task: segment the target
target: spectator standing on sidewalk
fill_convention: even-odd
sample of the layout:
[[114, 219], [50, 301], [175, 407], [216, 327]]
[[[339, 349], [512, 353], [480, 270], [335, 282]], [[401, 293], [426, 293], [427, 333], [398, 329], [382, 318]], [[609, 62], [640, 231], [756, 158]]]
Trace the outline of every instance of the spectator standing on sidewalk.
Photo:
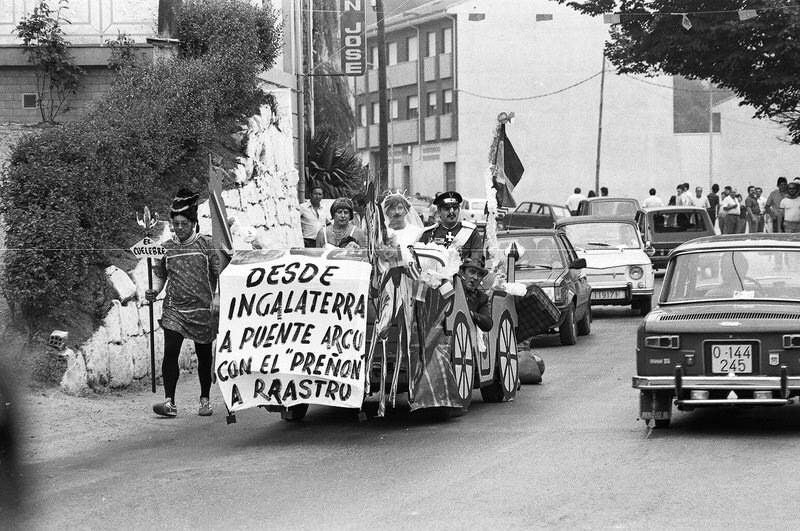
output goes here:
[[756, 193], [756, 187], [752, 185], [748, 187], [748, 195], [745, 200], [745, 204], [747, 212], [747, 220], [749, 232], [752, 233], [763, 232], [763, 216]]
[[747, 209], [745, 205], [744, 199], [741, 194], [737, 191], [735, 191], [734, 194], [739, 205], [738, 216], [736, 223], [735, 233], [740, 234], [745, 233], [747, 226], [747, 220], [748, 218]]
[[783, 232], [783, 228], [779, 226], [780, 212], [779, 212], [781, 200], [787, 195], [787, 181], [786, 177], [782, 176], [777, 179], [777, 188], [770, 193], [766, 202], [766, 212], [770, 217], [772, 225], [772, 232]]
[[800, 232], [800, 196], [797, 195], [800, 193], [800, 182], [793, 181], [787, 185], [787, 196], [781, 200], [779, 211], [779, 227], [782, 220], [783, 231], [789, 233], [796, 233]]
[[316, 238], [319, 231], [327, 226], [331, 219], [327, 211], [320, 205], [324, 195], [321, 186], [315, 184], [311, 186], [310, 194], [310, 200], [299, 206], [301, 226], [305, 247], [316, 247]]
[[642, 205], [644, 208], [648, 208], [664, 206], [662, 199], [657, 196], [655, 187], [649, 190], [649, 196], [643, 200]]
[[154, 405], [152, 410], [160, 416], [176, 417], [175, 391], [179, 375], [178, 359], [184, 339], [193, 340], [198, 361], [198, 374], [201, 385], [199, 415], [209, 417], [212, 413], [209, 397], [212, 378], [212, 342], [215, 336], [218, 301], [215, 294], [220, 268], [218, 255], [211, 245], [211, 237], [200, 235], [197, 220], [198, 194], [186, 189], [181, 189], [173, 200], [170, 213], [174, 237], [165, 243], [166, 255], [158, 260], [153, 268], [155, 273], [154, 290], [147, 290], [146, 297], [152, 304], [161, 287], [166, 283], [162, 315], [160, 323], [164, 333], [164, 355], [162, 366], [165, 400]]
[[756, 195], [756, 199], [759, 206], [761, 213], [761, 232], [767, 232], [767, 224], [769, 221], [766, 214], [766, 203], [767, 199], [763, 195], [763, 190], [760, 186], [755, 188]]
[[719, 195], [719, 185], [715, 183], [711, 186], [711, 192], [707, 195], [708, 205], [709, 203], [708, 212], [710, 217], [713, 225], [716, 221], [718, 214], [720, 200]]
[[725, 187], [721, 194], [721, 197], [719, 213], [719, 225], [722, 234], [731, 234], [735, 233], [736, 225], [739, 213], [739, 205], [734, 196], [730, 187]]
[[580, 202], [586, 198], [581, 192], [581, 188], [577, 187], [574, 190], [573, 194], [568, 197], [565, 205], [570, 212], [573, 216], [577, 215], [578, 209]]

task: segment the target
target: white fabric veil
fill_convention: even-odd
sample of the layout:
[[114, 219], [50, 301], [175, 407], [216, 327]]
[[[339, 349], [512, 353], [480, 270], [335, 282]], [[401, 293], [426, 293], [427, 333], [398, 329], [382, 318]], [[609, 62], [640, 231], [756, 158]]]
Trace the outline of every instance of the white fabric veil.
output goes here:
[[[403, 194], [397, 193], [393, 193], [387, 195], [381, 203], [381, 207], [383, 211], [388, 234], [395, 244], [403, 248], [407, 247], [417, 241], [424, 227], [422, 220], [412, 206], [410, 202]], [[405, 218], [405, 227], [401, 229], [393, 229], [388, 225], [389, 219], [387, 212], [388, 208], [398, 202], [402, 202], [406, 207], [407, 211]]]

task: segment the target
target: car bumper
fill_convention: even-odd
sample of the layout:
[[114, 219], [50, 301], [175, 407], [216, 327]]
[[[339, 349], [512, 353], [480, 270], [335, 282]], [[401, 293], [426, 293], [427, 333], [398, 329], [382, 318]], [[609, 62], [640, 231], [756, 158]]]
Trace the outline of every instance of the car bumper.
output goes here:
[[[764, 406], [789, 404], [789, 395], [800, 393], [800, 376], [788, 376], [788, 369], [783, 365], [780, 376], [684, 376], [680, 366], [676, 366], [675, 376], [633, 376], [632, 387], [644, 391], [673, 391], [678, 406], [696, 407], [709, 406], [733, 406], [756, 405]], [[714, 392], [734, 391], [726, 398], [692, 398], [692, 390]], [[772, 398], [739, 398], [736, 391], [748, 395], [755, 391], [772, 391]]]
[[599, 284], [601, 285], [592, 284], [592, 290], [590, 299], [591, 305], [629, 305], [634, 298], [652, 296], [653, 292], [653, 288], [634, 288], [630, 282], [626, 284]]

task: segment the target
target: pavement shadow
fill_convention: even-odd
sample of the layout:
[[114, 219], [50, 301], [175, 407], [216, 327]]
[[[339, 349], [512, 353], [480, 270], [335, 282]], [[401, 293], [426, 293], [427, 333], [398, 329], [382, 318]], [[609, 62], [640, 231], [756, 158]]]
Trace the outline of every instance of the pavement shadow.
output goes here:
[[672, 434], [679, 434], [683, 437], [688, 436], [699, 438], [717, 438], [725, 435], [747, 437], [795, 436], [800, 437], [800, 407], [790, 405], [781, 407], [725, 408], [704, 408], [689, 412], [674, 411], [670, 427], [664, 430], [653, 430], [651, 437], [661, 438], [668, 437]]

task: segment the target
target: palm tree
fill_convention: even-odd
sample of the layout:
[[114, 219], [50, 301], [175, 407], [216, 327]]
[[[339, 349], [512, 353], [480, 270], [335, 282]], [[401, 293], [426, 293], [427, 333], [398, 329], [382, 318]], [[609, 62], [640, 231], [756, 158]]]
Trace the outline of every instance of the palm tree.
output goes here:
[[342, 143], [337, 137], [337, 133], [328, 127], [318, 129], [313, 139], [308, 145], [307, 161], [308, 173], [308, 182], [305, 190], [310, 190], [310, 184], [315, 183], [322, 187], [325, 197], [333, 198], [340, 197], [351, 197], [362, 190], [366, 176], [366, 170], [359, 157], [349, 143]]

